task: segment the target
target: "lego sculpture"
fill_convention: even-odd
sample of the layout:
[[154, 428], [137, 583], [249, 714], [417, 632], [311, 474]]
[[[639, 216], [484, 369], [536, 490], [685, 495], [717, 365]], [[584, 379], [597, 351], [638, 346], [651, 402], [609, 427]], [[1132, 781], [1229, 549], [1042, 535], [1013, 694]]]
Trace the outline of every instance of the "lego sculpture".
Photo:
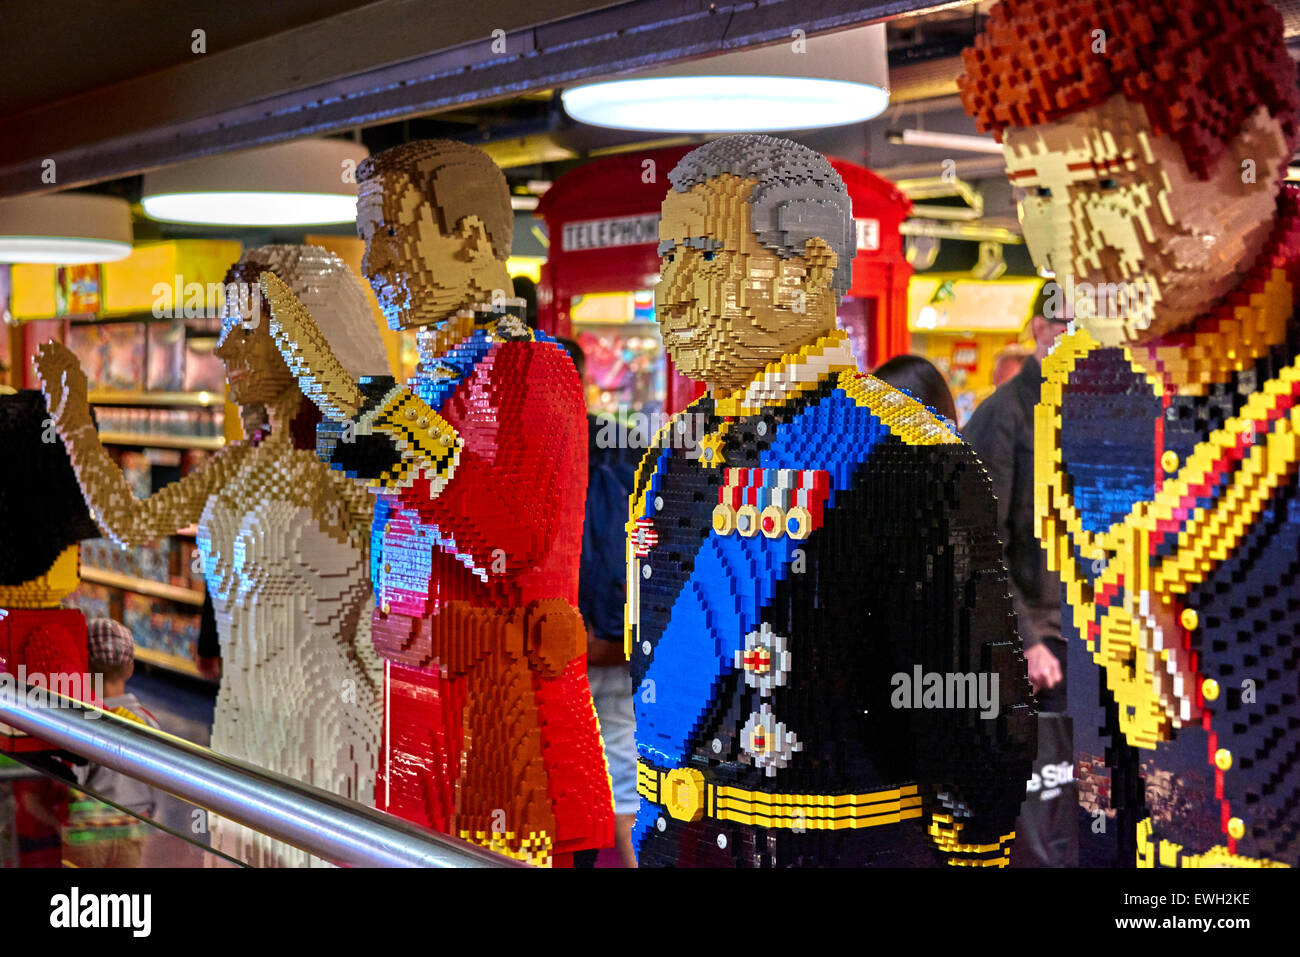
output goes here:
[[627, 645], [637, 692], [638, 785], [642, 800], [633, 835], [641, 866], [856, 866], [1005, 865], [1035, 746], [1031, 693], [1001, 561], [990, 482], [975, 456], [930, 409], [871, 376], [857, 374], [847, 336], [835, 326], [838, 299], [849, 283], [855, 231], [845, 185], [823, 156], [785, 139], [747, 135], [718, 139], [686, 155], [672, 172], [660, 224], [662, 270], [655, 305], [666, 347], [680, 371], [709, 385], [707, 393], [668, 423], [640, 464], [629, 518]]
[[[40, 348], [37, 364], [51, 415], [69, 450], [84, 494], [105, 533], [124, 547], [150, 541], [196, 522], [205, 578], [215, 609], [224, 667], [211, 738], [212, 749], [367, 804], [372, 803], [381, 713], [381, 667], [369, 640], [368, 536], [373, 504], [354, 484], [324, 466], [313, 453], [316, 408], [306, 401], [270, 337], [265, 307], [254, 293], [262, 274], [275, 274], [312, 307], [320, 331], [343, 366], [356, 372], [386, 362], [385, 351], [360, 282], [336, 255], [313, 246], [268, 246], [250, 251], [229, 271], [218, 355], [225, 364], [230, 396], [248, 419], [263, 419], [267, 425], [240, 442], [230, 443], [202, 466], [143, 501], [134, 498], [121, 472], [101, 444], [88, 415], [85, 377], [69, 350], [52, 342]], [[228, 820], [212, 823], [212, 846], [255, 866], [308, 866], [322, 863], [303, 852]]]
[[1300, 863], [1300, 499], [1297, 495], [1300, 324], [1294, 314], [1300, 275], [1300, 196], [1281, 181], [1296, 142], [1296, 70], [1283, 43], [1282, 18], [1263, 0], [1011, 0], [993, 8], [985, 31], [965, 54], [964, 103], [980, 127], [1001, 137], [1010, 182], [1026, 191], [1021, 214], [1025, 238], [1037, 264], [1054, 271], [1059, 313], [1075, 322], [1048, 359], [1036, 419], [1036, 513], [1050, 565], [1061, 573], [1076, 644], [1089, 663], [1069, 673], [1081, 797], [1089, 800], [1080, 839], [1082, 853], [1113, 825], [1120, 862], [1142, 866], [1255, 866]]
[[275, 333], [287, 362], [326, 417], [318, 429], [318, 454], [376, 494], [371, 567], [375, 595], [374, 642], [385, 663], [385, 733], [377, 798], [379, 808], [533, 864], [567, 863], [572, 851], [613, 843], [612, 795], [585, 668], [586, 632], [576, 606], [586, 474], [586, 411], [574, 365], [560, 345], [526, 327], [505, 264], [511, 245], [513, 217], [505, 178], [484, 152], [452, 141], [419, 141], [373, 156], [359, 167], [358, 229], [366, 244], [364, 268], [392, 329], [416, 329], [420, 367], [407, 386], [381, 375], [358, 379], [334, 360], [312, 329], [313, 314], [272, 276], [265, 278]]
[[[85, 687], [88, 668], [87, 623], [79, 610], [61, 608], [61, 601], [79, 585], [79, 541], [98, 534], [79, 492], [66, 449], [48, 427], [48, 416], [41, 394], [33, 389], [16, 392], [0, 386], [0, 448], [4, 449], [6, 468], [0, 483], [0, 513], [6, 517], [0, 528], [0, 671], [52, 689], [62, 689], [93, 701], [93, 689]], [[34, 755], [53, 750], [49, 744], [0, 724], [0, 752]]]

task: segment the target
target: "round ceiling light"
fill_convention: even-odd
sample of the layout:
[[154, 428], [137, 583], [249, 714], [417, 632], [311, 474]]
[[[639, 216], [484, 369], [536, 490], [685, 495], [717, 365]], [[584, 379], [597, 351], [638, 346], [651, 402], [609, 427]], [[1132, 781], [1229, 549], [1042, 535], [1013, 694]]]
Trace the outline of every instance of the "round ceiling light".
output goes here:
[[578, 121], [608, 128], [665, 132], [728, 132], [809, 129], [866, 121], [884, 112], [889, 101], [885, 27], [880, 24], [745, 50], [574, 87], [561, 93], [565, 110]]
[[310, 139], [200, 159], [145, 174], [141, 207], [149, 218], [165, 222], [236, 226], [269, 226], [318, 225], [354, 222], [356, 214], [356, 166], [369, 155], [365, 147], [347, 140]]
[[17, 197], [0, 200], [0, 263], [41, 263], [67, 265], [122, 260], [132, 252], [132, 228], [129, 204], [121, 198], [83, 193], [64, 193]]

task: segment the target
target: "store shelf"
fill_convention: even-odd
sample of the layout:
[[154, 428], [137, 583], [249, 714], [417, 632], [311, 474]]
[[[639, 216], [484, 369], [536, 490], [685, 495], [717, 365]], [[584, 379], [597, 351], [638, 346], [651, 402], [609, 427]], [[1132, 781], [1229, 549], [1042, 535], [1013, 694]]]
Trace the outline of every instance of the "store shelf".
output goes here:
[[203, 678], [203, 676], [193, 661], [179, 656], [137, 645], [135, 647], [135, 658], [140, 661], [195, 677]]
[[571, 319], [572, 326], [610, 328], [650, 328], [659, 326], [658, 321], [653, 319], [647, 320], [620, 320], [598, 319]]
[[218, 450], [224, 447], [226, 439], [221, 436], [185, 436], [162, 434], [111, 432], [100, 432], [100, 439], [102, 443], [110, 445], [121, 445], [160, 448]]
[[106, 314], [80, 314], [65, 317], [72, 326], [101, 326], [123, 324], [173, 324], [193, 322], [198, 323], [211, 323], [220, 321], [220, 316], [158, 316], [146, 311], [137, 311], [133, 312], [118, 312]]
[[224, 398], [220, 394], [206, 391], [184, 392], [159, 392], [94, 390], [87, 395], [90, 405], [112, 405], [150, 407], [212, 407], [224, 405]]
[[204, 604], [204, 592], [192, 589], [148, 580], [109, 570], [82, 566], [80, 577], [83, 581], [114, 587], [140, 594], [169, 600], [200, 607]]

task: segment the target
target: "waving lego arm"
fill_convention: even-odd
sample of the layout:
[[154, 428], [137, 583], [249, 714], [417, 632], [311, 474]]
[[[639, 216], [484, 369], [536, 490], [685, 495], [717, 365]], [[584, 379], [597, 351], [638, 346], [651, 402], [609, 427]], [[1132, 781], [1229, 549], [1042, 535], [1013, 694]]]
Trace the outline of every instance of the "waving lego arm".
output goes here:
[[232, 477], [249, 448], [241, 444], [226, 446], [204, 465], [144, 500], [135, 497], [122, 471], [101, 443], [90, 415], [86, 378], [75, 356], [65, 347], [52, 341], [39, 347], [35, 362], [52, 421], [66, 447], [82, 491], [100, 528], [118, 544], [137, 545], [159, 539], [199, 520], [207, 499]]

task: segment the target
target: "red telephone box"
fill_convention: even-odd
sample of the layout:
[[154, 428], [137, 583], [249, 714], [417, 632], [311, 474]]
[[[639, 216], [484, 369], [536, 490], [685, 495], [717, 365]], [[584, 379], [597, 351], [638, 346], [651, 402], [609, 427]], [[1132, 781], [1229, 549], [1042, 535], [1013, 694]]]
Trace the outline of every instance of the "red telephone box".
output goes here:
[[[670, 186], [667, 175], [692, 146], [624, 153], [594, 160], [560, 177], [542, 197], [536, 211], [546, 222], [550, 244], [538, 291], [538, 325], [543, 331], [579, 340], [588, 358], [589, 403], [596, 409], [676, 412], [702, 393], [705, 386], [677, 373], [663, 350], [653, 312], [653, 289], [658, 277], [658, 219], [662, 201]], [[904, 258], [899, 226], [910, 210], [910, 201], [892, 183], [862, 167], [837, 159], [830, 160], [848, 186], [858, 232], [852, 285], [839, 310], [840, 323], [851, 335], [859, 361], [869, 368], [907, 348], [907, 283], [912, 271]]]
[[616, 405], [640, 405], [632, 411], [677, 411], [703, 392], [703, 386], [677, 373], [664, 352], [653, 314], [653, 289], [659, 275], [658, 222], [662, 201], [670, 186], [667, 175], [691, 146], [624, 153], [594, 160], [560, 177], [541, 198], [536, 211], [546, 222], [550, 243], [538, 290], [538, 324], [542, 331], [577, 339], [587, 355], [590, 405], [613, 412]]
[[900, 227], [910, 212], [912, 204], [909, 198], [890, 181], [859, 165], [833, 157], [828, 159], [845, 182], [852, 202], [857, 242], [850, 289], [841, 302], [838, 312], [839, 324], [850, 334], [859, 366], [870, 370], [893, 356], [910, 352], [910, 337], [907, 324], [907, 293], [912, 270], [905, 257]]

